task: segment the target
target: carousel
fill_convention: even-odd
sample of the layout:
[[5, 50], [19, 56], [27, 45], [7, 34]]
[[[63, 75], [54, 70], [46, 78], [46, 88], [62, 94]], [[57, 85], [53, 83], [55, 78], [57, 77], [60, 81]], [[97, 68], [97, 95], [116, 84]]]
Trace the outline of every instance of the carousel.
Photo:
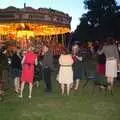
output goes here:
[[7, 8], [3, 9], [0, 9], [0, 40], [5, 42], [6, 41], [10, 40], [15, 42], [17, 46], [19, 46], [24, 49], [28, 48], [30, 45], [35, 46], [35, 48], [42, 46], [44, 44], [45, 44], [49, 45], [51, 50], [53, 53], [54, 54], [61, 54], [63, 51], [66, 45], [68, 40], [67, 39], [71, 31], [70, 25], [71, 21], [71, 17], [69, 15], [59, 11], [51, 9], [43, 8], [35, 9], [31, 7], [27, 7], [24, 3], [24, 8], [18, 8], [11, 6]]

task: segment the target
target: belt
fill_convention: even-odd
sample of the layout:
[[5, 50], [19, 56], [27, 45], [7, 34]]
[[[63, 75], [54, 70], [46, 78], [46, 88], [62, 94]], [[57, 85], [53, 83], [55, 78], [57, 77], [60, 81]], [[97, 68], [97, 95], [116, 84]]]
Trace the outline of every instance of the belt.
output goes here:
[[73, 67], [70, 65], [61, 65], [61, 67]]
[[117, 58], [111, 57], [110, 57], [105, 60], [115, 60]]

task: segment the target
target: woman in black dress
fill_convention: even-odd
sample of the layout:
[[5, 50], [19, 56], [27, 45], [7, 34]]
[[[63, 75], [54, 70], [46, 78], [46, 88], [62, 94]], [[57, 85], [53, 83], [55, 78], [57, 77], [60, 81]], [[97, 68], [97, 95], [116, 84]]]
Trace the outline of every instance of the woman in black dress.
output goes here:
[[72, 54], [74, 62], [73, 67], [73, 72], [75, 83], [75, 85], [74, 89], [77, 90], [78, 90], [79, 84], [82, 77], [82, 56], [80, 54], [80, 50], [78, 45], [76, 43], [72, 48]]

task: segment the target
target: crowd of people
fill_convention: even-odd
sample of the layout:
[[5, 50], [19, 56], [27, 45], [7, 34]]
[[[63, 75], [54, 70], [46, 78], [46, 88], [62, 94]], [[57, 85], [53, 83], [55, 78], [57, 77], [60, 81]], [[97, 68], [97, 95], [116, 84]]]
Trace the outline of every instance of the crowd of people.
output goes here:
[[[23, 96], [24, 87], [27, 83], [29, 86], [29, 93], [28, 98], [31, 99], [33, 86], [36, 82], [38, 87], [39, 85], [39, 80], [43, 78], [45, 85], [45, 92], [52, 92], [52, 86], [51, 73], [57, 70], [54, 65], [54, 59], [55, 59], [51, 51], [50, 50], [49, 46], [44, 44], [42, 47], [41, 52], [42, 50], [41, 54], [38, 54], [38, 52], [36, 52], [35, 48], [31, 46], [25, 51], [23, 51], [18, 47], [12, 51], [7, 51], [6, 47], [1, 49], [0, 60], [0, 81], [1, 79], [0, 88], [0, 94], [2, 94], [2, 86], [3, 82], [8, 82], [8, 83], [14, 90], [18, 95], [18, 97], [22, 98]], [[78, 44], [74, 44], [71, 51], [67, 50], [63, 50], [65, 51], [58, 57], [58, 64], [59, 68], [57, 72], [54, 73], [57, 73], [57, 80], [60, 85], [61, 91], [61, 95], [65, 95], [65, 86], [67, 91], [67, 95], [69, 96], [71, 88], [72, 88], [76, 91], [79, 87], [80, 81], [82, 78], [82, 74], [83, 70], [82, 65], [82, 61], [84, 61], [84, 57], [81, 53], [81, 46]], [[112, 90], [114, 83], [114, 78], [117, 78], [119, 59], [119, 50], [116, 44], [114, 44], [113, 39], [109, 38], [103, 43], [105, 44], [99, 44], [96, 51], [96, 49], [94, 49], [95, 54], [93, 55], [97, 55], [97, 63], [98, 61], [97, 68], [97, 73], [99, 74], [107, 77], [106, 81], [108, 85], [107, 88], [110, 92]], [[92, 54], [93, 50], [91, 53]]]

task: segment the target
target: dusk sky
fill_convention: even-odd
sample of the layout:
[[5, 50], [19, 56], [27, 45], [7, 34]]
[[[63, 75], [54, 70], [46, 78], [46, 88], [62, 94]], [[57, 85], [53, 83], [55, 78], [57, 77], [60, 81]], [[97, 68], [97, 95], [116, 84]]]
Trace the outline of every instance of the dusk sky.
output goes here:
[[[83, 1], [85, 0], [0, 0], [0, 8], [5, 8], [9, 6], [14, 6], [19, 8], [23, 8], [24, 7], [24, 3], [26, 3], [26, 6], [30, 6], [34, 8], [38, 8], [42, 7], [55, 9], [69, 14], [72, 18], [71, 27], [72, 31], [74, 31], [79, 23], [80, 23], [79, 19], [84, 12], [85, 14], [86, 9], [85, 11]], [[118, 0], [116, 1], [120, 3], [120, 0]]]

